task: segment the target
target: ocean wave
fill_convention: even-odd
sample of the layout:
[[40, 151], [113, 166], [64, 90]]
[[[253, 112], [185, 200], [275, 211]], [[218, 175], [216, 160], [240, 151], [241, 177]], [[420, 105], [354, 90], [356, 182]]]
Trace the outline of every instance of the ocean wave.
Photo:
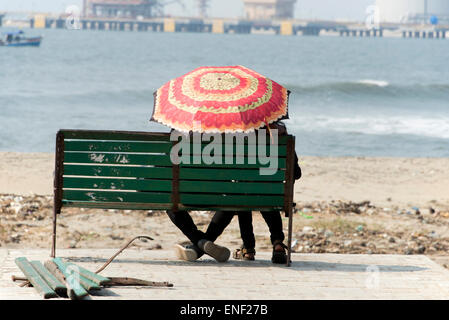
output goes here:
[[417, 84], [394, 84], [384, 80], [364, 79], [354, 81], [332, 82], [321, 83], [313, 85], [283, 85], [295, 94], [306, 96], [309, 95], [313, 96], [325, 94], [328, 95], [337, 95], [369, 97], [376, 97], [381, 98], [383, 97], [412, 98], [420, 97], [428, 99], [449, 99], [449, 83]]
[[356, 83], [358, 83], [371, 86], [385, 87], [389, 86], [389, 82], [387, 81], [378, 80], [364, 79], [366, 80], [361, 80]]
[[[449, 84], [415, 84], [403, 85], [393, 84], [385, 80], [365, 79], [355, 81], [337, 82], [330, 82], [311, 85], [304, 85], [284, 84], [284, 86], [293, 92], [293, 97], [314, 98], [322, 99], [322, 96], [340, 98], [356, 98], [361, 100], [366, 99], [375, 99], [380, 100], [384, 98], [411, 99], [419, 98], [424, 99], [449, 100]], [[74, 89], [64, 92], [53, 90], [43, 90], [4, 92], [0, 89], [0, 102], [22, 103], [45, 104], [56, 101], [62, 103], [66, 102], [70, 104], [80, 102], [84, 103], [95, 104], [100, 101], [103, 103], [110, 101], [112, 104], [117, 103], [132, 103], [138, 101], [146, 101], [153, 99], [153, 93], [154, 89], [148, 88], [131, 89], [127, 88], [87, 90], [78, 90]]]
[[396, 117], [383, 118], [361, 117], [341, 117], [343, 118], [321, 116], [311, 117], [304, 117], [298, 116], [291, 119], [289, 126], [292, 132], [306, 131], [313, 132], [322, 132], [324, 131], [356, 134], [379, 135], [411, 135], [434, 138], [445, 139], [449, 139], [449, 117], [441, 118]]
[[65, 101], [70, 102], [77, 101], [88, 102], [95, 104], [100, 100], [109, 100], [113, 101], [122, 100], [134, 101], [135, 100], [152, 98], [153, 94], [153, 90], [149, 89], [116, 89], [112, 90], [101, 90], [79, 91], [74, 90], [70, 92], [46, 91], [22, 91], [5, 93], [0, 95], [0, 99], [6, 101], [18, 101], [16, 102], [24, 101], [44, 101], [48, 100], [57, 101]]

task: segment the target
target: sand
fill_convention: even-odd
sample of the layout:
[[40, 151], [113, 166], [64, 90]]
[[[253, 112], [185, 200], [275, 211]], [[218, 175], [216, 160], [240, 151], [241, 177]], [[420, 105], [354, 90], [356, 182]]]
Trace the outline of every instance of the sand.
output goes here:
[[24, 153], [0, 152], [0, 194], [12, 194], [21, 195], [28, 194], [49, 195], [53, 195], [53, 175], [55, 163], [54, 158], [54, 154], [46, 153]]
[[[295, 185], [295, 201], [300, 202], [341, 200], [358, 202], [368, 200], [379, 206], [396, 205], [401, 207], [410, 206], [422, 207], [432, 205], [449, 206], [449, 159], [421, 158], [368, 158], [300, 157], [300, 163], [303, 173], [303, 178]], [[51, 195], [53, 191], [54, 154], [49, 153], [22, 153], [0, 152], [0, 194], [11, 194], [22, 195], [26, 194]]]
[[[449, 263], [449, 159], [363, 158], [335, 158], [299, 157], [304, 176], [295, 186], [296, 213], [293, 220], [293, 250], [300, 253], [405, 254], [425, 254], [446, 267]], [[51, 243], [53, 202], [52, 198], [54, 155], [49, 153], [7, 153], [0, 153], [0, 247], [15, 248], [50, 248]], [[134, 246], [149, 250], [172, 249], [173, 245], [188, 239], [175, 227], [163, 212], [145, 211], [131, 211], [64, 208], [58, 219], [58, 248], [120, 248], [128, 240], [137, 235], [150, 235], [156, 240], [146, 243], [138, 242]], [[253, 215], [257, 252], [271, 252], [268, 228], [259, 213]], [[217, 241], [233, 250], [241, 245], [241, 241], [237, 218], [234, 218], [231, 224]], [[192, 212], [192, 216], [199, 229], [205, 231], [211, 218], [210, 212]], [[284, 230], [288, 224], [284, 216]]]
[[449, 159], [443, 158], [354, 158], [329, 158], [305, 157], [300, 160], [304, 178], [297, 183], [295, 199], [303, 201], [310, 201], [314, 200], [323, 201], [336, 200], [357, 201], [369, 200], [377, 206], [389, 206], [393, 204], [401, 207], [410, 206], [422, 207], [433, 204], [449, 205]]

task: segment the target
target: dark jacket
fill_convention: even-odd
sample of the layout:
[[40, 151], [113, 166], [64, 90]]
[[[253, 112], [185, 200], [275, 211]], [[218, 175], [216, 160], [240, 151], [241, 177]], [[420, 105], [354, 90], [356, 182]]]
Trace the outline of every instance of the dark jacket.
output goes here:
[[298, 163], [299, 160], [295, 151], [295, 161], [294, 174], [294, 178], [295, 180], [299, 180], [301, 178], [302, 174], [301, 168], [300, 167]]
[[[301, 168], [299, 166], [298, 162], [299, 160], [295, 150], [295, 152], [294, 159], [295, 157], [294, 163], [295, 161], [294, 170], [294, 178], [295, 180], [299, 180], [301, 178], [302, 174]], [[278, 128], [279, 135], [287, 135], [288, 133], [286, 127], [284, 123], [280, 121], [278, 121], [272, 124]], [[260, 129], [266, 129], [266, 127], [264, 127]]]

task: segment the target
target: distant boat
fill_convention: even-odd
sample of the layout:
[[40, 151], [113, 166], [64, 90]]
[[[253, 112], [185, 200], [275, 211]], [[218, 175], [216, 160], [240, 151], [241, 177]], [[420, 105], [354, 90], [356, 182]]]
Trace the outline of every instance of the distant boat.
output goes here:
[[4, 33], [2, 39], [0, 39], [0, 46], [20, 47], [25, 46], [32, 46], [36, 47], [40, 46], [41, 40], [42, 42], [42, 38], [41, 36], [37, 37], [25, 37], [24, 31], [20, 30], [21, 31], [10, 32]]

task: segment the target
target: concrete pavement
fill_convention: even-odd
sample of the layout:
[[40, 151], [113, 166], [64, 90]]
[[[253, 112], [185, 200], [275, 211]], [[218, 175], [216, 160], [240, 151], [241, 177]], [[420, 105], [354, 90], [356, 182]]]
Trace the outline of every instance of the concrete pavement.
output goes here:
[[[270, 261], [270, 252], [258, 252], [254, 262], [235, 261], [231, 258], [229, 262], [221, 264], [207, 257], [193, 263], [177, 261], [172, 251], [127, 249], [100, 274], [107, 276], [133, 277], [153, 281], [168, 281], [174, 284], [174, 288], [161, 288], [115, 287], [101, 290], [89, 299], [125, 299], [138, 300], [142, 299], [169, 300], [237, 300], [344, 299], [449, 299], [449, 271], [440, 266], [425, 256], [381, 255], [296, 254], [292, 255], [292, 267], [273, 265]], [[14, 262], [15, 257], [24, 256], [31, 260], [46, 261], [49, 257], [49, 250], [0, 249], [0, 299], [41, 299], [33, 288], [22, 288], [11, 281], [11, 275], [23, 275]], [[116, 249], [66, 249], [58, 251], [58, 255], [95, 272], [111, 256], [115, 253]]]

